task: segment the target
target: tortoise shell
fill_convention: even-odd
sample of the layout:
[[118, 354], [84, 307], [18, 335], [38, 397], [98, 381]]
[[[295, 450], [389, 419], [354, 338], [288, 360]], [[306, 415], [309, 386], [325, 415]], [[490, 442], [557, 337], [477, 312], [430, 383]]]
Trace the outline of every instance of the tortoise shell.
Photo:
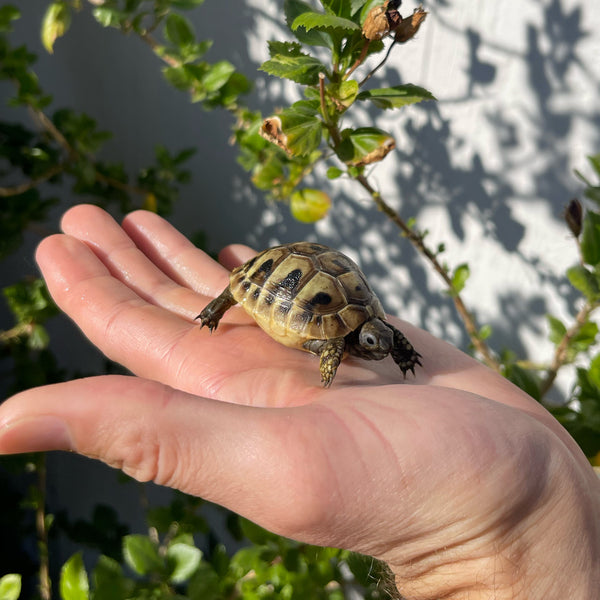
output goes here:
[[294, 348], [305, 349], [303, 345], [307, 340], [343, 337], [354, 331], [365, 322], [375, 317], [385, 319], [385, 314], [381, 304], [358, 266], [345, 255], [326, 246], [308, 242], [300, 242], [273, 247], [266, 250], [231, 272], [229, 286], [232, 295], [267, 333], [280, 343]]

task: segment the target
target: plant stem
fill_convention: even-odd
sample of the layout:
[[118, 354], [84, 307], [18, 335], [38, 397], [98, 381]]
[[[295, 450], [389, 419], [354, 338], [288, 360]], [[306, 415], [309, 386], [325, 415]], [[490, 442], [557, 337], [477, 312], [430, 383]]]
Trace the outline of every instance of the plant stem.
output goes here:
[[447, 271], [439, 262], [435, 254], [424, 243], [423, 236], [408, 226], [398, 214], [383, 198], [379, 192], [372, 187], [365, 176], [361, 174], [356, 179], [370, 195], [379, 209], [401, 230], [403, 234], [417, 250], [421, 254], [426, 258], [444, 282], [450, 291], [456, 309], [463, 322], [468, 335], [474, 347], [481, 356], [485, 364], [496, 371], [500, 371], [500, 365], [485, 342], [480, 338], [474, 317], [467, 308], [459, 293], [453, 291], [452, 281]]
[[599, 305], [596, 303], [590, 303], [586, 302], [576, 315], [574, 324], [567, 330], [555, 349], [554, 356], [549, 368], [547, 370], [546, 375], [540, 385], [540, 394], [542, 398], [551, 388], [561, 367], [567, 363], [569, 346], [571, 341], [588, 321], [591, 314]]
[[36, 510], [35, 519], [40, 561], [39, 570], [39, 591], [41, 600], [51, 600], [51, 582], [49, 572], [48, 539], [48, 530], [45, 509], [47, 472], [46, 465], [46, 457], [43, 453], [36, 456], [37, 488]]

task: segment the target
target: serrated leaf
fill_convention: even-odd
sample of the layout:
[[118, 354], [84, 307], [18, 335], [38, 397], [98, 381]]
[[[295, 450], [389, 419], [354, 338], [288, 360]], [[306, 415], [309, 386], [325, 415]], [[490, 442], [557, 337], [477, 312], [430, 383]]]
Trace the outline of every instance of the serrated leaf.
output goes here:
[[305, 223], [313, 223], [325, 217], [331, 206], [331, 199], [326, 193], [319, 190], [311, 189], [296, 190], [291, 196], [290, 201], [290, 209], [293, 216], [299, 221]]
[[21, 576], [18, 574], [6, 574], [0, 578], [0, 600], [18, 600], [21, 590]]
[[600, 263], [600, 214], [591, 211], [587, 211], [584, 216], [583, 223], [581, 241], [581, 251], [584, 262], [594, 266]]
[[364, 101], [369, 100], [380, 108], [385, 109], [399, 108], [403, 106], [420, 102], [426, 100], [437, 100], [428, 90], [421, 87], [410, 84], [407, 84], [386, 88], [375, 89], [361, 92], [356, 99]]
[[163, 559], [159, 556], [157, 547], [148, 536], [136, 534], [128, 535], [123, 538], [123, 556], [128, 566], [139, 575], [146, 575], [161, 570], [164, 566]]
[[271, 59], [264, 62], [259, 69], [266, 72], [271, 75], [289, 79], [298, 83], [306, 85], [316, 85], [319, 80], [319, 72], [326, 73], [326, 67], [317, 59], [309, 55], [302, 52], [300, 44], [296, 43], [269, 42], [269, 48]]
[[89, 583], [82, 557], [80, 553], [76, 553], [64, 564], [61, 570], [59, 588], [60, 586], [60, 595], [62, 600], [88, 600], [89, 596]]
[[60, 1], [51, 3], [48, 7], [43, 18], [42, 23], [41, 36], [42, 42], [46, 50], [51, 54], [53, 53], [53, 47], [56, 40], [65, 34], [69, 27], [71, 22], [71, 14], [69, 5], [66, 2]]
[[197, 569], [201, 561], [202, 553], [197, 547], [183, 543], [173, 543], [168, 547], [166, 555], [168, 561], [172, 566], [172, 570], [168, 580], [177, 584], [182, 583], [189, 579]]
[[167, 40], [176, 46], [180, 47], [189, 45], [195, 43], [195, 35], [193, 29], [193, 27], [188, 19], [176, 13], [170, 13], [167, 18], [164, 29], [165, 36]]
[[583, 294], [587, 298], [592, 301], [596, 300], [600, 293], [599, 278], [582, 265], [576, 265], [576, 266], [569, 268], [566, 273], [569, 280], [572, 286]]
[[[315, 30], [306, 31], [302, 26], [293, 31], [295, 36], [301, 43], [309, 45], [326, 47], [331, 49], [333, 46], [332, 38], [327, 32]], [[292, 24], [299, 15], [312, 11], [312, 6], [301, 0], [285, 0], [284, 5], [284, 9], [287, 26], [292, 30]]]
[[314, 101], [302, 100], [295, 103], [289, 108], [282, 111], [279, 116], [281, 120], [282, 129], [287, 138], [287, 146], [293, 154], [301, 156], [306, 155], [318, 148], [322, 137], [322, 121], [318, 118], [317, 105]]
[[386, 132], [377, 128], [371, 127], [366, 127], [353, 130], [344, 130], [342, 133], [342, 141], [337, 150], [338, 157], [347, 164], [354, 167], [358, 167], [382, 160], [395, 146], [395, 142], [392, 136]]
[[549, 334], [549, 339], [552, 343], [556, 345], [560, 343], [564, 337], [567, 331], [566, 326], [557, 318], [551, 315], [547, 315], [547, 319], [549, 324], [550, 329]]
[[308, 11], [296, 17], [290, 27], [294, 31], [302, 27], [309, 33], [312, 29], [323, 30], [332, 29], [345, 32], [349, 34], [360, 29], [358, 25], [351, 20], [329, 14], [317, 13], [318, 12]]

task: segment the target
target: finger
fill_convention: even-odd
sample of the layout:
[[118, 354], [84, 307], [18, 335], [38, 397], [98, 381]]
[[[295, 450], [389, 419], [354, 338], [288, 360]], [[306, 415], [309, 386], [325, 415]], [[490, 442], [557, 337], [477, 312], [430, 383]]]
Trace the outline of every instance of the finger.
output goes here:
[[[68, 211], [62, 219], [62, 227], [65, 232], [90, 246], [112, 275], [128, 285], [141, 297], [152, 303], [193, 320], [198, 313], [201, 301], [191, 289], [175, 281], [162, 269], [164, 263], [158, 266], [113, 219], [109, 214], [95, 206], [79, 205]], [[203, 266], [198, 268], [202, 272], [209, 271], [212, 266], [213, 273], [207, 273], [206, 281], [210, 281], [210, 275], [221, 276], [222, 269], [211, 259], [196, 249], [198, 260]], [[165, 222], [158, 218], [166, 230], [174, 231]], [[179, 236], [174, 236], [181, 243]], [[184, 310], [187, 305], [190, 309]]]
[[239, 244], [232, 244], [222, 249], [219, 255], [219, 261], [226, 269], [230, 271], [234, 268], [246, 262], [256, 255], [256, 251], [247, 246]]
[[315, 430], [313, 414], [294, 409], [254, 409], [188, 395], [159, 384], [132, 377], [106, 376], [79, 380], [28, 390], [6, 401], [0, 408], [0, 454], [52, 450], [69, 450], [100, 460], [127, 473], [140, 481], [152, 481], [196, 495], [230, 508], [274, 531], [316, 543], [331, 543], [331, 537], [321, 530], [324, 521], [333, 517], [339, 508], [333, 475], [324, 459], [320, 436]]
[[[51, 294], [57, 303], [79, 326], [87, 337], [107, 356], [140, 376], [160, 381], [182, 390], [234, 402], [262, 404], [295, 403], [306, 401], [301, 392], [304, 388], [303, 382], [312, 374], [307, 366], [308, 355], [284, 348], [263, 333], [256, 325], [220, 326], [217, 334], [213, 335], [171, 312], [148, 303], [127, 285], [112, 276], [105, 264], [82, 242], [65, 234], [46, 238], [38, 247], [37, 258]], [[192, 303], [186, 314], [197, 314], [197, 301]], [[274, 393], [273, 386], [277, 386], [278, 394]]]
[[213, 297], [221, 293], [228, 283], [228, 275], [227, 271], [198, 248], [166, 221], [154, 213], [140, 210], [127, 215], [123, 221], [122, 228], [136, 245], [158, 268], [172, 279], [181, 285], [193, 289], [206, 296]]

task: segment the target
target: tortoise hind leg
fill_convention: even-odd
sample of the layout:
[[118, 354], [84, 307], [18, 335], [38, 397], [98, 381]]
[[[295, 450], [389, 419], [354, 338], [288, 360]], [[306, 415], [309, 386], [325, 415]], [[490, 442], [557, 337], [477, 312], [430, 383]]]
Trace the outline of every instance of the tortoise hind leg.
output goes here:
[[329, 387], [333, 381], [338, 367], [343, 357], [345, 346], [345, 339], [342, 337], [326, 340], [310, 340], [304, 343], [304, 348], [320, 357], [320, 366], [321, 380], [325, 388]]
[[210, 331], [216, 330], [220, 320], [226, 311], [237, 303], [232, 294], [228, 286], [222, 293], [208, 304], [196, 318], [201, 320], [201, 327], [208, 326]]
[[423, 366], [420, 360], [421, 356], [403, 334], [391, 324], [386, 322], [385, 324], [393, 331], [393, 347], [390, 353], [393, 359], [402, 371], [404, 378], [409, 370], [414, 374], [415, 373], [414, 369], [416, 365]]

